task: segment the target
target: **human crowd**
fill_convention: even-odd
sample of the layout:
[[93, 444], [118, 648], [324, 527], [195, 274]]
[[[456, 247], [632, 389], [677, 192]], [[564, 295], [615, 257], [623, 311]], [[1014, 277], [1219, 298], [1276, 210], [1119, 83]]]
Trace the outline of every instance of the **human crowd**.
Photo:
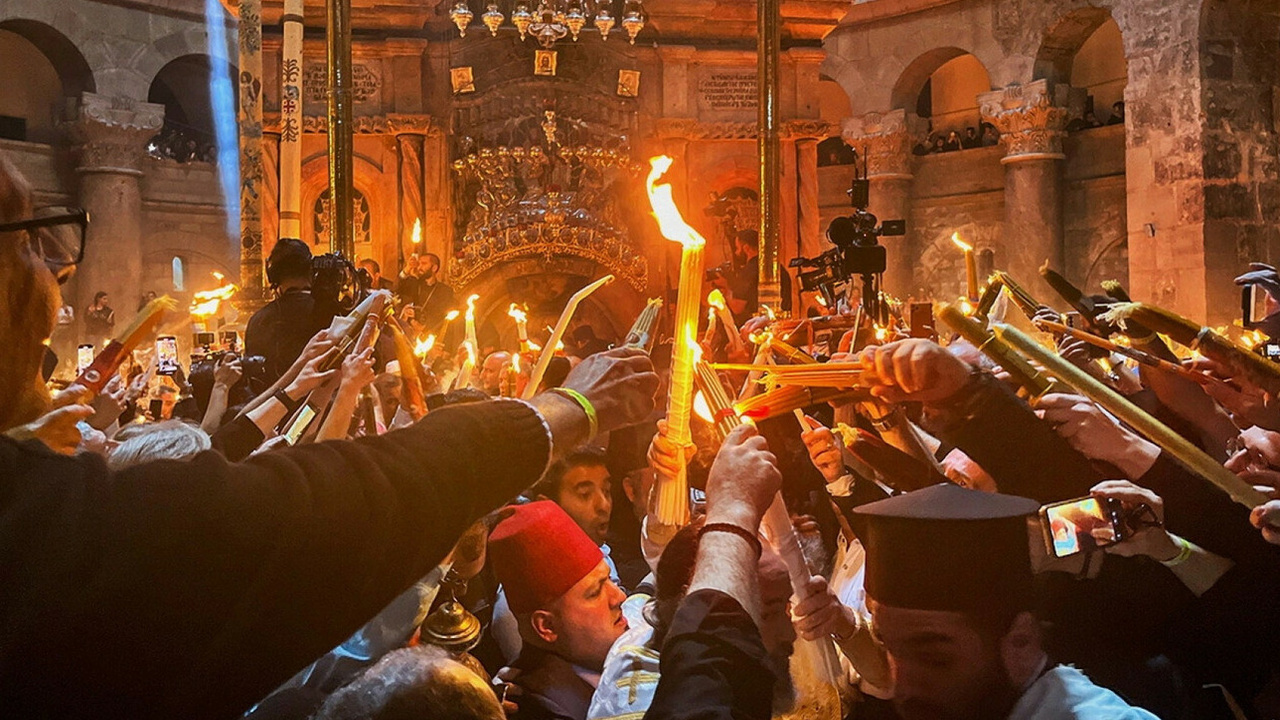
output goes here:
[[[1195, 354], [1120, 312], [1133, 305], [1118, 284], [1100, 295], [1066, 294], [1070, 312], [996, 293], [949, 326], [912, 327], [894, 310], [778, 319], [757, 301], [755, 237], [737, 237], [732, 267], [706, 277], [703, 291], [718, 290], [733, 320], [700, 331], [699, 396], [688, 443], [675, 430], [681, 403], [666, 406], [677, 356], [662, 322], [613, 339], [582, 323], [559, 350], [468, 327], [466, 301], [443, 281], [439, 257], [415, 254], [390, 278], [374, 260], [340, 264], [295, 240], [280, 240], [266, 264], [274, 299], [249, 319], [242, 337], [210, 342], [189, 365], [161, 375], [153, 338], [164, 298], [145, 303], [136, 322], [106, 315], [101, 294], [87, 310], [107, 349], [60, 383], [50, 357], [63, 284], [83, 257], [108, 250], [59, 238], [33, 208], [26, 181], [0, 156], [0, 281], [8, 290], [0, 331], [6, 349], [0, 391], [0, 716], [15, 717], [620, 720], [646, 718], [1163, 719], [1280, 717], [1276, 651], [1280, 641], [1280, 421], [1280, 366], [1205, 328]], [[1000, 350], [1005, 324], [1025, 326], [1107, 392], [1071, 387], [1068, 375]], [[1120, 419], [1113, 394], [1167, 428], [1256, 498], [1246, 506], [1177, 444]], [[1248, 337], [1280, 334], [1280, 273], [1256, 263], [1236, 283], [1258, 289], [1270, 312]]]

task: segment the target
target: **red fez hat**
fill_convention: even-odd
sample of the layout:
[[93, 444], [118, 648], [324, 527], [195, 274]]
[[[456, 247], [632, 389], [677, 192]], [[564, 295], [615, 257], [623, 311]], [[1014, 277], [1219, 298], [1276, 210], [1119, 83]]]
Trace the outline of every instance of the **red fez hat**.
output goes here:
[[602, 551], [563, 510], [560, 506], [551, 501], [539, 501], [514, 507], [514, 513], [496, 526], [489, 539], [488, 554], [499, 582], [503, 585], [511, 610], [518, 615], [543, 608], [564, 594], [597, 567], [603, 559]]

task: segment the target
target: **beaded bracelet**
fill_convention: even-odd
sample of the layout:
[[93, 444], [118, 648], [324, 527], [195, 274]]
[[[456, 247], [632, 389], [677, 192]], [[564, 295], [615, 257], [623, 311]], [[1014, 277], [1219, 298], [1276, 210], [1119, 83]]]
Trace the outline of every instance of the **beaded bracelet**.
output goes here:
[[722, 532], [732, 534], [742, 538], [750, 544], [758, 559], [762, 554], [762, 544], [758, 536], [745, 528], [729, 523], [710, 523], [703, 526], [698, 533], [699, 538], [710, 532]]
[[575, 402], [583, 409], [587, 416], [589, 423], [590, 437], [593, 438], [598, 434], [598, 417], [595, 409], [591, 402], [583, 395], [575, 390], [563, 387], [555, 387], [548, 391], [567, 398]]

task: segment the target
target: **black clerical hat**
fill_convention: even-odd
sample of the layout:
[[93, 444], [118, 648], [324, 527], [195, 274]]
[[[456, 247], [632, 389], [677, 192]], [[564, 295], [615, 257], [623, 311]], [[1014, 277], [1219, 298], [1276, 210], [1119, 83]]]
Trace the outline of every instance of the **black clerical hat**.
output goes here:
[[1038, 511], [1039, 503], [1025, 498], [980, 492], [945, 483], [858, 507], [855, 511], [865, 529], [863, 538], [867, 553], [865, 583], [867, 595], [884, 605], [912, 609], [981, 612], [997, 608], [1019, 610], [1032, 608], [1032, 578], [1026, 517]]

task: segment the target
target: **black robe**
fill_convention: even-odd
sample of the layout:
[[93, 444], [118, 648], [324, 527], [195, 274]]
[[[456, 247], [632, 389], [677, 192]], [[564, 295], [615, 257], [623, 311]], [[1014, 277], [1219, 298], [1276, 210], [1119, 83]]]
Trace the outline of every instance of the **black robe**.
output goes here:
[[0, 436], [0, 716], [15, 717], [233, 718], [304, 666], [345, 639], [397, 595], [439, 563], [469, 524], [541, 478], [550, 457], [550, 438], [541, 417], [526, 404], [504, 401], [455, 406], [436, 411], [414, 426], [381, 436], [283, 449], [233, 465], [216, 452], [204, 452], [187, 462], [159, 461], [112, 473], [96, 455], [60, 456], [34, 441], [21, 443]]

